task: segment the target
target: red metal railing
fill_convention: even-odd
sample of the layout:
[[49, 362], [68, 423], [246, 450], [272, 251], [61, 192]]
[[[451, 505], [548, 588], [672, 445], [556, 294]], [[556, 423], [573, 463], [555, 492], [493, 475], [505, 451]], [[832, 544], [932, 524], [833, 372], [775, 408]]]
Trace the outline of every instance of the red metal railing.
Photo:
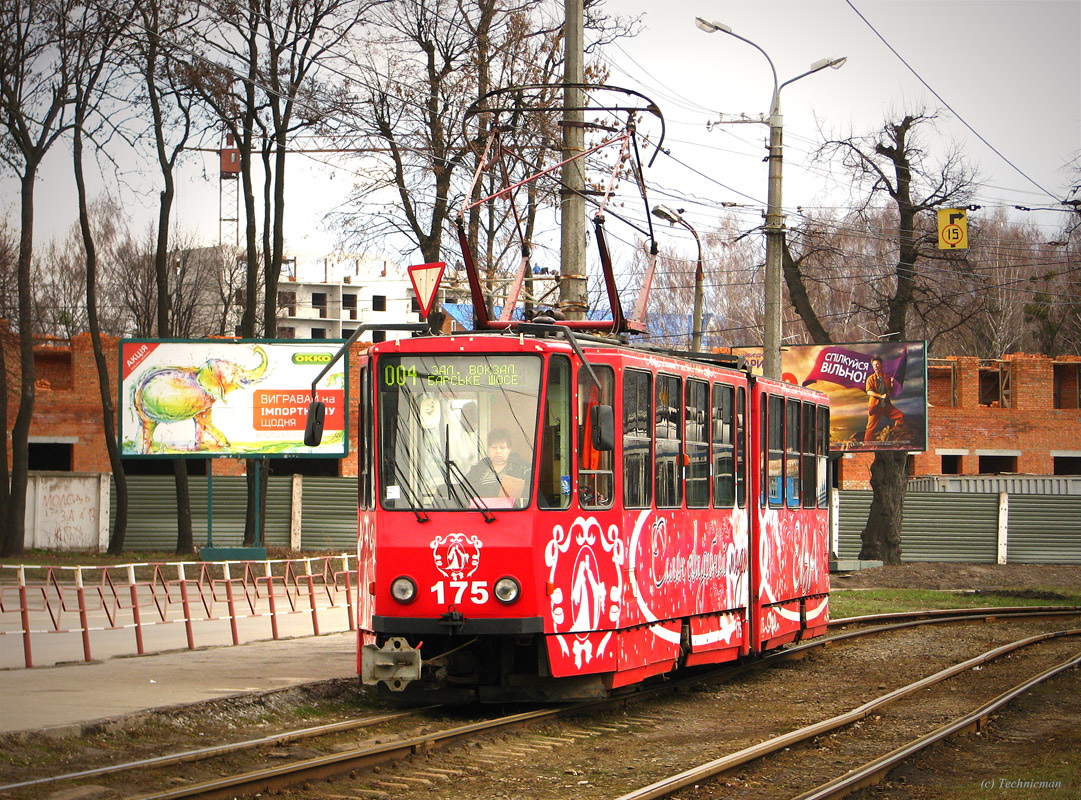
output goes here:
[[[346, 555], [256, 562], [182, 562], [130, 564], [105, 567], [74, 567], [0, 566], [0, 648], [7, 636], [21, 636], [24, 665], [33, 667], [33, 644], [49, 634], [80, 634], [83, 661], [93, 661], [92, 644], [105, 631], [133, 630], [135, 650], [140, 655], [147, 652], [146, 634], [161, 627], [183, 622], [187, 649], [195, 649], [197, 635], [210, 630], [208, 623], [228, 622], [231, 643], [281, 637], [283, 624], [288, 624], [290, 635], [321, 635], [320, 614], [338, 630], [355, 630], [356, 595], [350, 575], [355, 568], [355, 556]], [[310, 626], [299, 622], [310, 615]], [[269, 630], [259, 620], [269, 620]]]

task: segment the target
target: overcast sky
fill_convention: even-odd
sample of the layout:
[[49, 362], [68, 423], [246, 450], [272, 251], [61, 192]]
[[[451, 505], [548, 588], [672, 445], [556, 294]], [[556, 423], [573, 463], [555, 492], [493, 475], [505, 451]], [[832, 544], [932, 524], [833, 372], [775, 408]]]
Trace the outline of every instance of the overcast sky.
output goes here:
[[[762, 2], [691, 0], [608, 0], [611, 12], [642, 17], [642, 33], [607, 50], [612, 84], [639, 90], [656, 101], [665, 115], [673, 163], [646, 177], [663, 185], [651, 198], [675, 205], [686, 187], [688, 218], [706, 226], [720, 201], [765, 205], [764, 125], [706, 126], [719, 116], [767, 112], [773, 82], [766, 60], [749, 45], [723, 33], [706, 34], [694, 27], [695, 16], [723, 22], [770, 53], [782, 83], [822, 57], [846, 55], [849, 62], [839, 70], [825, 70], [786, 87], [781, 97], [784, 120], [784, 208], [844, 205], [845, 199], [822, 171], [807, 162], [822, 133], [868, 133], [880, 127], [888, 111], [943, 108], [921, 79], [976, 131], [971, 133], [953, 114], [945, 110], [935, 149], [954, 139], [979, 167], [982, 183], [974, 203], [1042, 208], [1065, 196], [1077, 174], [1062, 169], [1081, 151], [1081, 4], [1075, 0], [864, 0], [815, 0]], [[292, 160], [289, 180], [292, 196], [306, 199], [288, 205], [287, 246], [295, 252], [321, 256], [334, 243], [320, 221], [345, 196], [349, 172], [303, 155]], [[211, 240], [218, 238], [218, 187], [216, 155], [200, 154], [185, 165], [176, 203], [181, 222]], [[57, 152], [45, 167], [38, 193], [38, 239], [73, 223], [75, 212], [67, 153]], [[156, 194], [144, 191], [128, 198], [133, 218], [151, 220]], [[17, 226], [17, 185], [6, 176], [2, 186], [7, 211]], [[1029, 214], [1054, 237], [1058, 216]], [[979, 140], [977, 133], [999, 151], [1001, 157]]]
[[[780, 98], [784, 121], [784, 206], [836, 205], [838, 194], [822, 172], [809, 166], [809, 154], [826, 134], [865, 133], [877, 130], [890, 111], [944, 110], [932, 148], [943, 150], [952, 139], [978, 167], [981, 180], [975, 204], [1045, 207], [1064, 197], [1079, 176], [1062, 168], [1081, 152], [1081, 3], [1071, 0], [852, 0], [811, 0], [761, 3], [678, 0], [615, 0], [610, 6], [628, 14], [642, 14], [642, 35], [611, 50], [610, 64], [627, 75], [622, 80], [654, 97], [665, 113], [673, 155], [697, 165], [728, 186], [765, 202], [766, 167], [762, 162], [765, 126], [731, 125], [705, 130], [706, 120], [721, 113], [757, 115], [768, 110], [773, 85], [768, 63], [753, 47], [723, 33], [704, 34], [693, 25], [696, 16], [723, 23], [760, 46], [772, 59], [781, 82], [806, 70], [812, 62], [827, 56], [848, 56], [840, 70], [824, 70], [785, 87]], [[1053, 236], [1057, 215], [1029, 215], [1049, 226], [1048, 235]]]

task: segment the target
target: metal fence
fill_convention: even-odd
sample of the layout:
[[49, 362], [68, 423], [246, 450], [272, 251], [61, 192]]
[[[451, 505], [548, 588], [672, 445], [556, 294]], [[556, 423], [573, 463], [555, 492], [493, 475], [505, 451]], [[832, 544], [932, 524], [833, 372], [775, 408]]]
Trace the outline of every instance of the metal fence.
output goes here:
[[38, 663], [52, 663], [105, 656], [220, 644], [355, 630], [355, 556], [344, 554], [340, 556], [254, 562], [201, 562], [143, 563], [104, 567], [74, 567], [0, 566], [0, 649], [4, 654], [0, 667], [18, 666], [16, 648], [7, 642], [21, 639], [22, 666], [34, 667], [36, 651], [43, 654]]
[[[1081, 496], [942, 492], [909, 492], [905, 497], [901, 538], [902, 561], [964, 562], [973, 563], [1036, 563], [1081, 564]], [[867, 521], [871, 500], [870, 491], [841, 491], [839, 502], [839, 559], [856, 559], [860, 550], [860, 534]]]
[[[902, 533], [903, 561], [1001, 562], [1081, 564], [1081, 495], [972, 492], [911, 491], [906, 495]], [[270, 477], [267, 516], [267, 546], [354, 552], [356, 544], [356, 478]], [[139, 476], [129, 478], [130, 506], [126, 548], [133, 550], [171, 550], [176, 543], [175, 498], [172, 476]], [[215, 546], [237, 546], [242, 542], [246, 489], [243, 477], [220, 477], [213, 480], [213, 538]], [[858, 558], [861, 531], [866, 522], [872, 496], [869, 491], [840, 491], [839, 496], [839, 558]], [[205, 540], [207, 513], [206, 478], [192, 478], [192, 510], [197, 544]]]

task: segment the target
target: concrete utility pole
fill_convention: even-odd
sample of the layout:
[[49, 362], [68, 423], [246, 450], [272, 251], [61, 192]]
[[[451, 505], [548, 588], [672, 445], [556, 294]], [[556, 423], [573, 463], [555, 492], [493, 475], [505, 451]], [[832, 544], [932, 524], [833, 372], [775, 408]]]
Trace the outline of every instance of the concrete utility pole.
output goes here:
[[768, 122], [770, 128], [767, 209], [765, 217], [766, 255], [764, 298], [763, 373], [765, 377], [781, 380], [782, 375], [782, 292], [784, 233], [784, 221], [782, 207], [782, 159], [783, 117], [780, 111], [780, 92], [786, 86], [802, 78], [826, 68], [839, 69], [846, 61], [845, 57], [825, 58], [815, 62], [807, 71], [779, 84], [775, 67], [769, 55], [756, 43], [734, 32], [726, 24], [697, 17], [695, 21], [697, 28], [708, 33], [722, 32], [751, 45], [765, 57], [771, 69], [773, 84]]
[[[559, 307], [567, 319], [585, 319], [587, 308], [585, 262], [585, 237], [584, 164], [580, 160], [563, 165], [561, 177], [563, 187], [561, 191], [561, 278], [559, 296]], [[564, 104], [566, 109], [563, 125], [563, 161], [579, 155], [584, 151], [584, 130], [583, 91], [572, 84], [581, 84], [584, 80], [583, 0], [565, 0], [565, 43]]]
[[775, 89], [769, 119], [770, 137], [769, 141], [767, 210], [765, 219], [766, 251], [764, 299], [763, 375], [780, 381], [782, 374], [782, 274], [782, 256], [784, 245], [784, 220], [782, 210], [782, 158], [783, 118], [779, 109], [779, 89]]

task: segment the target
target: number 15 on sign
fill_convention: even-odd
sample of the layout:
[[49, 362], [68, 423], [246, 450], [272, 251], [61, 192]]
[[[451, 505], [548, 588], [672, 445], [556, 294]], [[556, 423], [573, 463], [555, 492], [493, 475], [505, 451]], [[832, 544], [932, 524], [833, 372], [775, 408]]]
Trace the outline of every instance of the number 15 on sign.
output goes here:
[[967, 217], [964, 209], [941, 209], [937, 211], [939, 240], [938, 238], [938, 249], [967, 249]]

